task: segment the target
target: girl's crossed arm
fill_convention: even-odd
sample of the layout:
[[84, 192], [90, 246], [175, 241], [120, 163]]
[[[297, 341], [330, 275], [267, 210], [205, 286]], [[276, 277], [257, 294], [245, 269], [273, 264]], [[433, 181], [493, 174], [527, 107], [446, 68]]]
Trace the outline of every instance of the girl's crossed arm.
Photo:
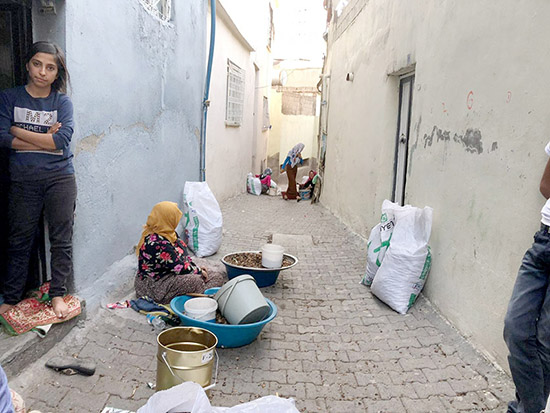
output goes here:
[[12, 149], [21, 150], [55, 150], [56, 148], [53, 138], [53, 134], [57, 132], [62, 125], [58, 122], [48, 129], [47, 133], [39, 133], [33, 132], [14, 126], [10, 127], [10, 133], [15, 137], [12, 142]]

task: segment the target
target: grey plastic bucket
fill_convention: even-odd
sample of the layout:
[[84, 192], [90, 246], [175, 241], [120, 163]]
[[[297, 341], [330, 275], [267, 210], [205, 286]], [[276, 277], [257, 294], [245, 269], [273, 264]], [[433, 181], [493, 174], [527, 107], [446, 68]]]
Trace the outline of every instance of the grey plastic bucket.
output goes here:
[[221, 313], [227, 320], [231, 324], [248, 324], [258, 322], [264, 319], [270, 313], [270, 308], [257, 285], [254, 277], [248, 274], [244, 274], [232, 279], [220, 288], [214, 297], [218, 302], [218, 307]]
[[[157, 338], [158, 347], [157, 356], [157, 376], [156, 391], [165, 390], [186, 381], [192, 381], [198, 383], [206, 390], [212, 388], [215, 384], [211, 385], [212, 369], [216, 353], [215, 348], [218, 342], [217, 338], [211, 331], [196, 327], [174, 327], [161, 332]], [[217, 356], [216, 358], [216, 377], [217, 375]]]

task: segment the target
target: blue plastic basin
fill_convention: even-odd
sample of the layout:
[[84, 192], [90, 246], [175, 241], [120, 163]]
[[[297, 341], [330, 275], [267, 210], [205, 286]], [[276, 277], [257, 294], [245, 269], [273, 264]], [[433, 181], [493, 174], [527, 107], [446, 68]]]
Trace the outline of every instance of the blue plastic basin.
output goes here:
[[[272, 301], [266, 298], [266, 302], [270, 305], [270, 311], [267, 318], [259, 322], [248, 324], [235, 325], [225, 324], [219, 324], [215, 322], [201, 321], [189, 317], [184, 314], [184, 303], [193, 297], [184, 295], [176, 297], [170, 301], [170, 305], [172, 309], [178, 316], [184, 326], [198, 327], [203, 328], [215, 334], [218, 339], [218, 343], [217, 347], [228, 348], [240, 347], [249, 344], [256, 339], [266, 324], [273, 320], [277, 314], [277, 307]], [[220, 288], [212, 288], [205, 291], [205, 294], [215, 294]]]
[[277, 268], [258, 268], [239, 266], [228, 262], [226, 258], [234, 254], [245, 253], [260, 253], [260, 251], [243, 251], [241, 252], [226, 254], [221, 260], [226, 267], [228, 278], [231, 279], [240, 275], [247, 274], [252, 276], [256, 281], [257, 286], [260, 288], [267, 287], [275, 284], [281, 270], [288, 269], [296, 265], [298, 261], [297, 258], [289, 254], [283, 254], [283, 257], [292, 259], [293, 263], [289, 266]]

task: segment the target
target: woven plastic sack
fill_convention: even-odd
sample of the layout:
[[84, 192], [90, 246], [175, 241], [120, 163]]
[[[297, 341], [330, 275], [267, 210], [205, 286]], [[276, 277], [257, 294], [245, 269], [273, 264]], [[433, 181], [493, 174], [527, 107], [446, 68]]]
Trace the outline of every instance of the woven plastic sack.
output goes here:
[[422, 290], [431, 266], [431, 252], [428, 244], [431, 230], [433, 210], [429, 207], [419, 208], [408, 205], [402, 206], [392, 203], [391, 207], [395, 217], [395, 226], [392, 233], [390, 244], [371, 286], [372, 293], [400, 314], [404, 314], [409, 310]]
[[206, 182], [186, 182], [184, 188], [183, 202], [184, 224], [184, 238], [189, 248], [193, 251], [196, 256], [201, 257], [209, 256], [215, 254], [221, 246], [222, 238], [223, 222], [221, 210], [218, 203]]
[[251, 194], [257, 195], [261, 195], [262, 187], [260, 179], [256, 177], [254, 177], [252, 173], [248, 173], [247, 178], [247, 192]]

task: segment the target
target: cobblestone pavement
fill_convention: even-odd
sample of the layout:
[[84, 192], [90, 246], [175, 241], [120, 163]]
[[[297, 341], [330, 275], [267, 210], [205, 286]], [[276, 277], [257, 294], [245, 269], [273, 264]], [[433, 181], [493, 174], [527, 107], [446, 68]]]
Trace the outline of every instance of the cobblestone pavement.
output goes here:
[[[211, 403], [216, 406], [231, 406], [270, 394], [295, 398], [298, 409], [305, 412], [426, 412], [485, 411], [504, 412], [513, 392], [510, 378], [486, 361], [450, 326], [439, 316], [422, 296], [406, 316], [399, 315], [374, 298], [366, 287], [359, 284], [365, 265], [366, 242], [346, 229], [334, 216], [320, 205], [245, 194], [223, 202], [224, 234], [222, 248], [212, 259], [218, 260], [225, 253], [257, 249], [276, 234], [301, 235], [293, 245], [292, 237], [287, 237], [286, 250], [300, 258], [298, 265], [281, 273], [276, 285], [263, 289], [264, 294], [278, 305], [279, 313], [252, 344], [238, 349], [220, 349], [219, 383], [211, 392]], [[113, 310], [100, 309], [78, 325], [66, 338], [47, 354], [15, 377], [10, 378], [10, 385], [24, 396], [28, 406], [46, 412], [99, 412], [106, 406], [137, 410], [153, 393], [146, 382], [154, 382], [157, 368], [155, 334], [142, 316], [129, 309]], [[56, 354], [69, 354], [97, 361], [98, 368], [94, 377], [68, 376], [44, 368], [44, 361]]]

